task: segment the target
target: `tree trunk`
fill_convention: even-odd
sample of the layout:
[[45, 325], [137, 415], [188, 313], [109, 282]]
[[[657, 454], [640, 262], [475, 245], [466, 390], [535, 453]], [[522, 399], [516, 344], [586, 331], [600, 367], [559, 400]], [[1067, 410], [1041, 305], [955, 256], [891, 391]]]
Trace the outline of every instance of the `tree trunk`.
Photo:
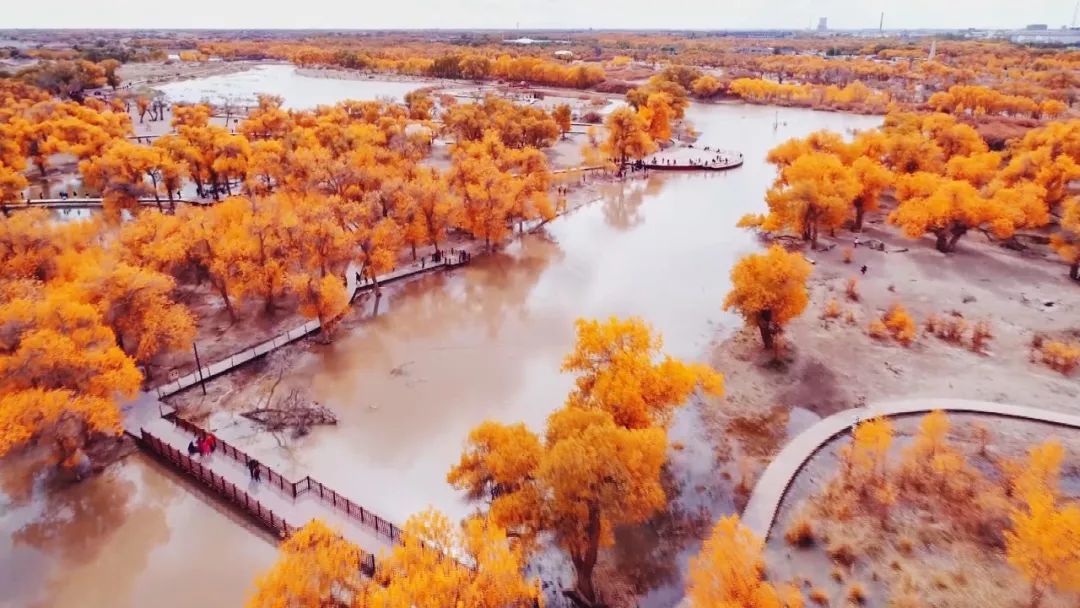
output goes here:
[[598, 508], [594, 504], [589, 507], [588, 522], [588, 545], [583, 555], [572, 555], [572, 561], [574, 565], [576, 574], [576, 589], [591, 605], [596, 603], [596, 595], [593, 583], [593, 573], [597, 558], [600, 535], [600, 516]]
[[774, 349], [775, 328], [772, 323], [771, 319], [772, 315], [771, 310], [766, 310], [759, 313], [757, 323], [762, 340], [764, 348], [769, 349]]
[[412, 260], [415, 262], [417, 259], [417, 254], [416, 243], [414, 242], [410, 244], [411, 246], [411, 250]]
[[[1080, 258], [1070, 266], [1070, 271], [1069, 275], [1072, 280], [1076, 281], [1080, 281]], [[6, 208], [5, 211], [6, 214]]]
[[942, 230], [935, 231], [936, 239], [936, 249], [943, 253], [948, 253], [949, 251], [948, 235], [946, 231], [942, 229]]
[[852, 229], [855, 232], [861, 232], [865, 211], [863, 203], [861, 198], [857, 198], [854, 204], [855, 210], [855, 217]]
[[1040, 605], [1043, 594], [1043, 588], [1039, 585], [1033, 582], [1031, 586], [1032, 588], [1032, 595], [1030, 607], [1032, 608], [1036, 608]]
[[235, 322], [237, 318], [229, 296], [227, 287], [223, 281], [220, 284], [216, 285], [217, 289], [222, 297], [231, 321]]
[[967, 228], [953, 228], [951, 236], [948, 243], [948, 252], [952, 252], [955, 251], [957, 241], [967, 232]]

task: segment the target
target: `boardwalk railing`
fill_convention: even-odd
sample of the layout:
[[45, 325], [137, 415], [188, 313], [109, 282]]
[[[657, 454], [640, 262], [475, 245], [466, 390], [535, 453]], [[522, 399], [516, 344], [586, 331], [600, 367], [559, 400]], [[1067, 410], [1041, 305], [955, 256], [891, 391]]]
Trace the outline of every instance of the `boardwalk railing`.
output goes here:
[[[245, 491], [179, 450], [164, 442], [142, 428], [141, 435], [142, 444], [149, 450], [181, 471], [190, 475], [246, 513], [265, 528], [282, 538], [290, 536], [297, 528], [275, 513]], [[360, 571], [369, 576], [373, 576], [375, 569], [375, 555], [360, 551]], [[224, 442], [219, 442], [228, 454], [231, 449], [233, 458], [242, 453]], [[275, 476], [279, 483], [285, 479], [268, 468], [262, 467]]]
[[[0, 202], [0, 206], [5, 207], [9, 211], [33, 208], [76, 208], [99, 207], [103, 206], [103, 199], [99, 197], [71, 197], [65, 198], [16, 199]], [[169, 206], [173, 204], [183, 204], [203, 206], [209, 206], [217, 202], [212, 200], [174, 199], [170, 202], [167, 198], [159, 199], [143, 197], [138, 200], [140, 206]]]
[[[150, 389], [159, 399], [169, 396], [203, 381], [209, 380], [238, 366], [318, 331], [322, 325], [319, 320], [313, 319], [211, 364], [204, 366], [174, 380]], [[417, 275], [443, 268], [452, 269], [465, 264], [446, 257], [440, 261], [421, 267], [407, 267], [376, 277], [380, 286]], [[375, 281], [369, 281], [361, 283], [356, 281], [355, 267], [350, 265], [346, 272], [347, 276], [347, 289], [350, 301], [360, 292], [374, 287]]]
[[[279, 473], [266, 465], [258, 463], [259, 470], [269, 485], [277, 488], [285, 495], [295, 499], [308, 491], [317, 496], [321, 502], [343, 512], [351, 518], [372, 529], [378, 534], [386, 537], [393, 543], [401, 542], [402, 531], [398, 526], [363, 507], [309, 476], [294, 482], [289, 480]], [[218, 439], [217, 443], [225, 455], [246, 466], [251, 459], [249, 455], [225, 441]], [[174, 414], [165, 417], [182, 430], [198, 437], [204, 436], [207, 432], [197, 425]]]

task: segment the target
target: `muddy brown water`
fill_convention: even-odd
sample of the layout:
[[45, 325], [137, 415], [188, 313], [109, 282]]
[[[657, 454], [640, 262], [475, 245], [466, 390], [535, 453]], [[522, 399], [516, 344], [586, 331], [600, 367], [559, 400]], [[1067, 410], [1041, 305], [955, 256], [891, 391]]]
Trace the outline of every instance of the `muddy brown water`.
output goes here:
[[[563, 401], [573, 379], [559, 372], [560, 361], [572, 346], [574, 319], [640, 315], [663, 334], [667, 353], [697, 361], [711, 343], [736, 327], [739, 319], [720, 310], [734, 260], [760, 247], [752, 235], [733, 226], [744, 213], [762, 211], [762, 196], [775, 172], [764, 160], [767, 150], [788, 138], [827, 128], [840, 131], [875, 126], [881, 118], [758, 106], [694, 104], [688, 115], [702, 134], [699, 145], [741, 150], [747, 162], [740, 169], [722, 173], [660, 174], [604, 190], [602, 198], [452, 275], [430, 276], [387, 291], [377, 318], [339, 336], [333, 345], [300, 357], [286, 381], [304, 387], [341, 417], [337, 427], [319, 429], [282, 451], [273, 441], [248, 440], [244, 448], [298, 476], [309, 474], [363, 505], [398, 521], [431, 505], [457, 517], [470, 509], [445, 481], [446, 471], [457, 459], [469, 430], [483, 420], [523, 421], [536, 430]], [[138, 455], [87, 482], [60, 490], [39, 489], [24, 505], [0, 504], [0, 607], [15, 606], [239, 605], [257, 573], [273, 560], [273, 545]], [[731, 509], [730, 499], [707, 460], [711, 452], [690, 408], [674, 420], [671, 439], [685, 445], [671, 465], [680, 507], [716, 516]], [[682, 593], [682, 571], [695, 546], [670, 549], [647, 534], [627, 533], [618, 564], [646, 574], [659, 560], [667, 561], [660, 576], [639, 575], [643, 606], [671, 606]], [[33, 545], [26, 537], [46, 539]]]

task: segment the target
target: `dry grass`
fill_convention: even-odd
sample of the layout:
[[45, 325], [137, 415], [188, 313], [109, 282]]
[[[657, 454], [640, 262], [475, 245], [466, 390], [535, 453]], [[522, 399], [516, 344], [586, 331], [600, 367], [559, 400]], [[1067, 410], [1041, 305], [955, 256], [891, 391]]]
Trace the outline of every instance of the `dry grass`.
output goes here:
[[849, 264], [853, 262], [854, 250], [850, 247], [845, 247], [843, 250], [843, 261], [845, 264]]
[[928, 332], [947, 342], [958, 344], [962, 342], [967, 326], [966, 320], [961, 316], [957, 314], [948, 316], [930, 315], [926, 320], [924, 326]]
[[821, 317], [823, 319], [835, 319], [840, 317], [843, 311], [839, 303], [836, 299], [830, 299], [823, 310]]
[[806, 547], [812, 546], [815, 541], [815, 531], [811, 520], [805, 516], [800, 516], [790, 525], [785, 533], [785, 540], [793, 546]]
[[858, 281], [857, 277], [850, 277], [847, 281], [845, 290], [847, 297], [850, 301], [859, 301], [860, 298], [858, 290]]
[[839, 564], [849, 567], [856, 562], [857, 553], [854, 545], [845, 540], [837, 539], [832, 539], [828, 545], [826, 551], [830, 558]]
[[893, 304], [880, 319], [873, 320], [868, 327], [868, 332], [871, 337], [881, 340], [891, 338], [905, 346], [909, 346], [915, 339], [917, 332], [914, 320], [904, 307], [899, 304]]
[[860, 582], [855, 582], [848, 588], [847, 596], [850, 603], [861, 605], [865, 603], [867, 599], [866, 591]]
[[868, 332], [871, 337], [883, 340], [889, 338], [889, 330], [883, 321], [879, 319], [875, 319], [868, 325]]
[[911, 316], [903, 306], [899, 304], [894, 304], [882, 319], [885, 325], [889, 330], [895, 340], [906, 346], [910, 345], [914, 340], [917, 334], [916, 324]]
[[970, 347], [973, 352], [980, 353], [984, 352], [988, 342], [994, 337], [991, 324], [989, 320], [983, 320], [976, 322], [972, 330]]
[[1080, 364], [1080, 344], [1076, 343], [1053, 340], [1045, 340], [1038, 347], [1038, 353], [1043, 363], [1052, 369], [1066, 375], [1071, 374]]
[[817, 587], [813, 587], [809, 593], [809, 597], [812, 602], [823, 607], [829, 605], [830, 599], [828, 594], [824, 589]]

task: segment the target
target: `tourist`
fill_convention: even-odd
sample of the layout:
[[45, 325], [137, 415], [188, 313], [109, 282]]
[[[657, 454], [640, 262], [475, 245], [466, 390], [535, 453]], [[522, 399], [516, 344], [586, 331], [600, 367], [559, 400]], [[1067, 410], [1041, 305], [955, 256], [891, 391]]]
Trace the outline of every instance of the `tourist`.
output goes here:
[[868, 269], [867, 265], [862, 265], [861, 270], [861, 274], [864, 275], [865, 275]]
[[217, 437], [212, 433], [207, 435], [205, 440], [208, 446], [210, 452], [212, 453], [216, 451]]
[[259, 471], [259, 464], [254, 458], [249, 458], [247, 462], [247, 466], [251, 479], [255, 481], [259, 481], [260, 472]]
[[195, 456], [199, 451], [194, 442], [195, 441], [190, 441], [187, 447], [187, 450], [189, 457]]
[[210, 443], [207, 437], [204, 436], [200, 441], [198, 445], [198, 449], [201, 456], [206, 457], [211, 453]]

